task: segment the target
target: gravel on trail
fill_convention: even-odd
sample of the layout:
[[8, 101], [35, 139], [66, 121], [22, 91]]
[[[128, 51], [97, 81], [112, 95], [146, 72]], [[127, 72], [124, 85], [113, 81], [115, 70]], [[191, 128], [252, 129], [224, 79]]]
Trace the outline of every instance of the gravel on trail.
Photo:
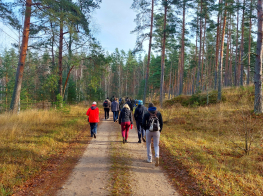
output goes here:
[[[112, 115], [110, 112], [110, 119], [102, 121], [98, 128], [97, 139], [93, 138], [82, 157], [74, 169], [66, 182], [57, 193], [58, 196], [71, 196], [76, 195], [80, 196], [95, 195], [93, 196], [102, 195], [111, 195], [111, 193], [108, 189], [108, 184], [111, 177], [109, 173], [109, 170], [111, 166], [109, 155], [110, 143], [109, 139], [117, 133], [121, 135], [120, 126], [117, 122], [115, 124], [112, 119]], [[174, 195], [180, 195], [171, 184], [160, 167], [155, 167], [155, 160], [151, 163], [146, 163], [147, 156], [145, 143], [138, 143], [138, 137], [136, 127], [135, 125], [132, 130], [129, 131], [128, 143], [122, 145], [131, 157], [131, 165], [129, 165], [131, 176], [129, 180], [131, 185], [132, 195], [140, 196], [147, 195], [161, 195], [165, 196]]]

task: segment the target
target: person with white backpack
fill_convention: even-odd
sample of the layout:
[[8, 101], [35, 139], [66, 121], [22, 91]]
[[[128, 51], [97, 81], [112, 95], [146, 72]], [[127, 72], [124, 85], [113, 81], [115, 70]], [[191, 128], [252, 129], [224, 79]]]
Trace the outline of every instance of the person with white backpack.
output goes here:
[[161, 113], [158, 111], [157, 110], [153, 103], [149, 103], [148, 108], [148, 112], [145, 114], [144, 115], [142, 125], [143, 127], [146, 131], [146, 136], [147, 156], [147, 162], [151, 163], [152, 161], [151, 141], [152, 137], [153, 138], [153, 142], [155, 154], [155, 166], [159, 166], [159, 148], [160, 134], [162, 130], [163, 126], [163, 121]]

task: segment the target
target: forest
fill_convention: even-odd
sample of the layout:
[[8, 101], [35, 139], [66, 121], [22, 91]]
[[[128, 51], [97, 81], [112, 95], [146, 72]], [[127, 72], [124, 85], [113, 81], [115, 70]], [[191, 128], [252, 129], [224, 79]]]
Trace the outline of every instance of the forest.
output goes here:
[[[52, 1], [31, 1], [11, 3], [1, 3], [1, 18], [3, 22], [21, 34], [21, 40], [10, 48], [3, 50], [1, 57], [0, 76], [1, 102], [1, 111], [7, 111], [14, 108], [18, 103], [24, 108], [41, 101], [56, 102], [58, 94], [67, 103], [76, 103], [85, 100], [102, 100], [108, 96], [125, 97], [131, 97], [135, 99], [159, 99], [162, 105], [163, 99], [169, 99], [183, 94], [188, 95], [214, 90], [218, 91], [218, 101], [222, 100], [221, 96], [222, 88], [229, 87], [250, 85], [255, 81], [257, 48], [257, 23], [256, 1], [240, 0], [231, 0], [207, 1], [196, 0], [152, 1], [142, 0], [133, 2], [131, 7], [137, 14], [135, 19], [136, 27], [130, 32], [137, 35], [137, 41], [129, 52], [117, 48], [113, 53], [106, 52], [92, 33], [89, 25], [93, 11], [99, 8], [101, 1], [75, 1], [62, 0], [59, 4]], [[17, 17], [22, 17], [25, 24], [20, 24]], [[145, 50], [142, 45], [146, 42], [149, 47]], [[20, 10], [16, 18], [13, 13]], [[17, 61], [20, 68], [17, 70]]]
[[[102, 7], [103, 0], [0, 0], [0, 21], [3, 25], [0, 29], [0, 36], [4, 34], [14, 42], [11, 46], [0, 50], [0, 138], [0, 195], [12, 195], [22, 190], [29, 191], [33, 189], [35, 182], [27, 181], [34, 178], [54, 165], [61, 165], [58, 160], [65, 160], [75, 165], [92, 139], [87, 139], [86, 109], [95, 100], [103, 114], [102, 104], [106, 97], [130, 98], [144, 101], [146, 108], [148, 103], [154, 103], [163, 116], [164, 124], [160, 145], [161, 153], [161, 166], [166, 173], [174, 187], [183, 195], [263, 195], [263, 145], [262, 124], [263, 120], [262, 87], [262, 48], [263, 0], [130, 0], [130, 9], [137, 14], [134, 19], [135, 27], [129, 32], [136, 36], [136, 40], [128, 51], [116, 47], [115, 51], [107, 51], [97, 38], [92, 26], [94, 13]], [[110, 151], [112, 181], [110, 186], [111, 195], [132, 194], [128, 175], [119, 176], [123, 170], [131, 171], [132, 158], [126, 155], [119, 144], [110, 144], [117, 149]], [[119, 160], [119, 153], [125, 157], [127, 161]], [[19, 38], [14, 38], [9, 32], [17, 34]], [[118, 178], [122, 178], [126, 185], [120, 183]], [[44, 192], [53, 196], [55, 192]], [[58, 170], [62, 168], [67, 166], [58, 166]], [[128, 189], [125, 193], [123, 186]]]

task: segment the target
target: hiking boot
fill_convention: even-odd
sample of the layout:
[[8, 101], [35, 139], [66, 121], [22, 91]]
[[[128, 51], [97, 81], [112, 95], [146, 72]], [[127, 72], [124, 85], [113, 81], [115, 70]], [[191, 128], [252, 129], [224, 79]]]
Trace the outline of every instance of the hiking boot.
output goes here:
[[159, 158], [156, 158], [156, 162], [155, 165], [156, 167], [159, 166]]
[[123, 145], [125, 142], [125, 137], [123, 137]]
[[139, 140], [138, 143], [141, 143], [141, 140]]
[[94, 138], [96, 138], [96, 134], [94, 134]]
[[146, 138], [144, 137], [142, 138], [143, 142], [146, 142]]
[[148, 163], [152, 163], [152, 160], [151, 159], [147, 159], [147, 161]]
[[125, 143], [127, 143], [127, 140], [125, 140]]

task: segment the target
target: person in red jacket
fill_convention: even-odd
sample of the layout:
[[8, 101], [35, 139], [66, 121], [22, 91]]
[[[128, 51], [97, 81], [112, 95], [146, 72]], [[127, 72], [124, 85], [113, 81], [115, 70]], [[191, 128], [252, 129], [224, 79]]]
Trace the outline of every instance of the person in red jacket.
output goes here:
[[97, 128], [99, 120], [99, 109], [96, 105], [98, 104], [95, 102], [93, 102], [92, 106], [89, 108], [86, 114], [88, 116], [88, 120], [90, 124], [91, 132], [91, 137], [92, 137], [96, 138], [97, 130]]

